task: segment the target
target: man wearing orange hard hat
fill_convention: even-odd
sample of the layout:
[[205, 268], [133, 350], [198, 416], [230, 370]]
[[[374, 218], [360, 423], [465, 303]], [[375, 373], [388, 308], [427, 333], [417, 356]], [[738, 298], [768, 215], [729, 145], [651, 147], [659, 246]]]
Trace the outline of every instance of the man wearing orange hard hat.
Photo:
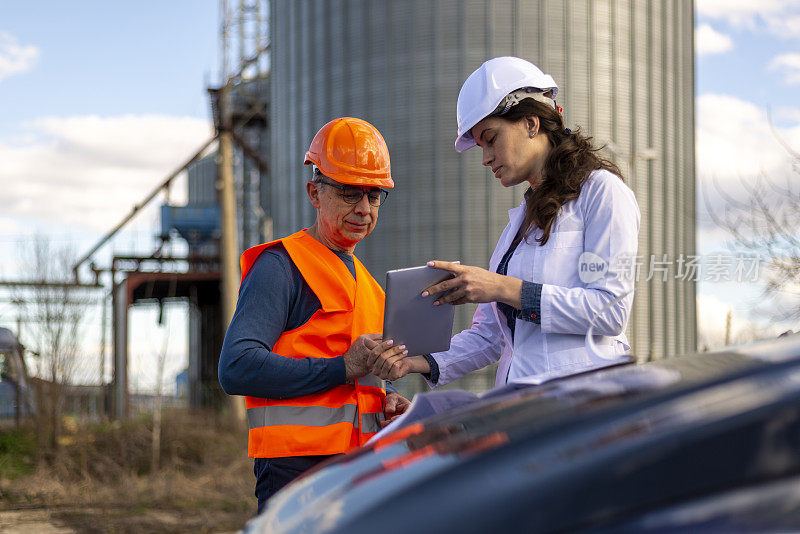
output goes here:
[[219, 363], [219, 381], [227, 394], [245, 396], [249, 429], [248, 454], [253, 457], [259, 513], [269, 497], [301, 473], [325, 459], [364, 444], [391, 418], [406, 410], [409, 402], [369, 372], [366, 362], [369, 352], [402, 352], [404, 347], [392, 347], [381, 341], [385, 292], [353, 254], [356, 245], [374, 229], [380, 207], [393, 186], [388, 149], [379, 131], [365, 120], [347, 117], [333, 120], [319, 130], [305, 155], [305, 165], [312, 165], [312, 177], [305, 187], [316, 214], [314, 225], [284, 238], [250, 248], [241, 256], [242, 278], [236, 311], [226, 334]]

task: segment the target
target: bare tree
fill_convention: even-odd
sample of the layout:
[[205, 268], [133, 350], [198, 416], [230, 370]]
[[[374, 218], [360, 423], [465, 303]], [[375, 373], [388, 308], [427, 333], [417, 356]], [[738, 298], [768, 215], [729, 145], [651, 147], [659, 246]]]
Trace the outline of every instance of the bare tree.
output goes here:
[[84, 290], [73, 285], [72, 268], [77, 256], [70, 246], [55, 246], [50, 238], [43, 236], [36, 236], [22, 247], [21, 254], [24, 276], [30, 284], [24, 289], [16, 289], [16, 298], [26, 319], [25, 342], [39, 354], [36, 369], [37, 425], [40, 447], [45, 453], [57, 450], [67, 386], [71, 384], [80, 352], [81, 328], [90, 301]]
[[733, 250], [758, 257], [764, 264], [763, 278], [766, 282], [764, 295], [772, 304], [765, 312], [779, 320], [800, 320], [800, 154], [790, 148], [773, 129], [776, 137], [790, 156], [788, 163], [792, 168], [784, 184], [779, 184], [777, 180], [762, 173], [749, 182], [742, 180], [743, 199], [735, 198], [716, 183], [716, 190], [724, 201], [724, 209], [711, 208], [706, 194], [707, 210], [713, 222], [730, 234], [731, 238], [729, 245]]
[[[162, 302], [161, 313], [158, 320], [164, 325], [164, 332], [161, 349], [158, 355], [156, 379], [156, 385], [154, 401], [152, 445], [151, 469], [154, 473], [160, 468], [160, 462], [162, 415], [164, 369], [166, 361], [169, 344], [170, 334], [170, 327], [168, 319], [164, 321], [164, 303]], [[175, 296], [177, 287], [177, 277], [173, 276], [170, 281], [169, 291], [168, 294], [171, 299]]]
[[157, 355], [156, 386], [154, 394], [153, 415], [152, 450], [151, 465], [151, 471], [156, 472], [160, 467], [161, 434], [163, 390], [163, 379], [168, 347], [169, 335], [169, 327], [166, 327], [161, 350]]

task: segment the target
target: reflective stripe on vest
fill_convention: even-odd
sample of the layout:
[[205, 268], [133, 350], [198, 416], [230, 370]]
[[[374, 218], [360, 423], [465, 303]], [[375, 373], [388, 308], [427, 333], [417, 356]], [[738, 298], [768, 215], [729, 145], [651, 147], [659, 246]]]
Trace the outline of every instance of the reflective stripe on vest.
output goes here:
[[385, 420], [385, 413], [363, 413], [356, 419], [357, 405], [346, 405], [339, 408], [331, 408], [315, 406], [300, 407], [296, 406], [278, 406], [264, 406], [254, 407], [247, 410], [248, 427], [252, 429], [269, 426], [292, 425], [298, 425], [319, 427], [342, 423], [350, 423], [366, 433], [375, 433], [381, 429], [380, 422]]
[[[358, 379], [358, 383], [363, 386], [367, 386], [380, 388], [384, 389], [384, 381], [373, 374], [369, 374], [365, 376]], [[353, 383], [353, 381], [348, 381], [348, 383]]]
[[[276, 457], [335, 454], [345, 452], [364, 443], [380, 430], [380, 421], [384, 420], [385, 393], [382, 381], [372, 374], [317, 393], [289, 399], [271, 399], [246, 397], [249, 434], [248, 452], [251, 457]], [[272, 348], [274, 353], [290, 358], [335, 357], [344, 354], [355, 339], [364, 334], [381, 332], [383, 324], [384, 292], [357, 258], [353, 257], [356, 273], [355, 279], [339, 257], [305, 232], [301, 231], [282, 239], [248, 249], [241, 257], [242, 280], [264, 249], [281, 242], [309, 287], [319, 299], [321, 308], [301, 327], [283, 333]]]
[[356, 419], [357, 405], [349, 404], [338, 408], [333, 408], [317, 406], [259, 406], [248, 409], [247, 414], [248, 424], [250, 429], [268, 426], [289, 425], [299, 425], [320, 427], [345, 422], [353, 423]]
[[361, 429], [362, 433], [369, 433], [373, 434], [379, 432], [381, 428], [380, 422], [385, 420], [385, 415], [382, 413], [365, 413], [361, 415], [360, 420]]

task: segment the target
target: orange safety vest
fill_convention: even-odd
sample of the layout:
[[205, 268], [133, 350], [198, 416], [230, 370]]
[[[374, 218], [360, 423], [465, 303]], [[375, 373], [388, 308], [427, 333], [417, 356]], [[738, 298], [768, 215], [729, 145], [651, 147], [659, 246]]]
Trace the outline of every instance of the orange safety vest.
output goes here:
[[[285, 238], [252, 247], [244, 252], [241, 258], [242, 281], [262, 251], [281, 242], [306, 282], [318, 298], [321, 306], [304, 325], [281, 335], [272, 350], [277, 354], [293, 358], [317, 357], [330, 358], [342, 355], [361, 334], [382, 332], [385, 294], [383, 290], [355, 256], [355, 279], [339, 257], [303, 230]], [[370, 374], [356, 380], [313, 394], [287, 399], [246, 398], [249, 433], [248, 452], [250, 457], [265, 458], [343, 453], [363, 444], [380, 429], [380, 421], [384, 420], [385, 392], [382, 381]]]

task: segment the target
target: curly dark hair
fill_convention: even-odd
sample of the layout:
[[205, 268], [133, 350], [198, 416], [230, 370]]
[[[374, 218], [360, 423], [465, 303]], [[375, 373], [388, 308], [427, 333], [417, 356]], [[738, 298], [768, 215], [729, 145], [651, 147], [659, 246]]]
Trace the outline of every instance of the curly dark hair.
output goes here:
[[565, 203], [578, 197], [583, 184], [588, 178], [591, 172], [598, 169], [608, 170], [624, 180], [619, 168], [612, 162], [597, 154], [602, 149], [593, 147], [591, 137], [586, 136], [578, 129], [571, 131], [566, 129], [561, 114], [550, 106], [528, 97], [512, 107], [505, 114], [497, 116], [511, 122], [516, 122], [526, 117], [535, 116], [539, 118], [539, 131], [547, 136], [551, 149], [544, 166], [544, 176], [540, 185], [534, 189], [530, 188], [525, 192], [526, 214], [522, 229], [526, 241], [534, 226], [541, 228], [542, 236], [536, 239], [540, 245], [546, 244], [550, 236], [553, 223], [560, 209]]

